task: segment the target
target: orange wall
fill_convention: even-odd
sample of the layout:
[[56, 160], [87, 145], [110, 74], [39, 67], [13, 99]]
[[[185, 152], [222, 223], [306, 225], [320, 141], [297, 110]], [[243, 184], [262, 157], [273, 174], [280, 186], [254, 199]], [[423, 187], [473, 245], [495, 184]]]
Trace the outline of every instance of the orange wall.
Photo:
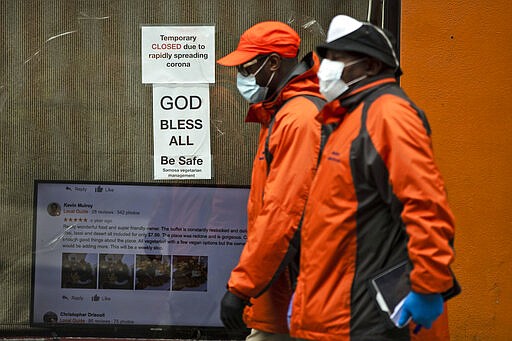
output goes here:
[[447, 185], [449, 199], [457, 221], [455, 245], [456, 249], [456, 260], [453, 267], [463, 288], [463, 294], [449, 303], [451, 340], [512, 340], [512, 0], [483, 1], [402, 0], [401, 62], [404, 73], [401, 83], [413, 101], [425, 110], [432, 126], [435, 155]]

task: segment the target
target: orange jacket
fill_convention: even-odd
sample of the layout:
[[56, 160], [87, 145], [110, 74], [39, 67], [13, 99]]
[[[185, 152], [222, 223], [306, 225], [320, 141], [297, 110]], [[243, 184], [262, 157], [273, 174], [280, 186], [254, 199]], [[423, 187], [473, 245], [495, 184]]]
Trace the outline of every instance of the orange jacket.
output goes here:
[[[251, 187], [248, 203], [248, 237], [238, 264], [232, 272], [228, 284], [228, 289], [238, 296], [251, 299], [252, 306], [246, 308], [244, 318], [248, 327], [272, 333], [287, 333], [286, 313], [291, 294], [290, 281], [287, 271], [282, 272], [277, 278], [273, 278], [281, 264], [301, 218], [312, 179], [316, 170], [319, 149], [321, 124], [314, 118], [318, 112], [317, 106], [303, 95], [321, 97], [318, 91], [317, 71], [319, 62], [315, 54], [308, 54], [294, 70], [298, 70], [282, 89], [272, 100], [251, 105], [245, 121], [250, 122], [259, 122], [261, 126], [258, 149], [254, 160]], [[267, 176], [267, 164], [264, 153], [268, 130], [268, 123], [275, 114], [269, 141], [269, 150], [273, 157]]]
[[409, 277], [412, 289], [420, 293], [441, 293], [453, 287], [453, 279], [449, 267], [455, 257], [451, 245], [454, 235], [454, 220], [446, 199], [444, 184], [433, 157], [429, 126], [425, 116], [407, 97], [392, 78], [381, 76], [363, 81], [340, 101], [329, 102], [319, 116], [327, 123], [339, 124], [327, 141], [306, 207], [301, 236], [300, 272], [293, 307], [291, 334], [295, 337], [314, 340], [381, 340], [410, 339], [409, 329], [389, 329], [368, 289], [369, 279], [403, 260], [409, 260], [412, 266]]

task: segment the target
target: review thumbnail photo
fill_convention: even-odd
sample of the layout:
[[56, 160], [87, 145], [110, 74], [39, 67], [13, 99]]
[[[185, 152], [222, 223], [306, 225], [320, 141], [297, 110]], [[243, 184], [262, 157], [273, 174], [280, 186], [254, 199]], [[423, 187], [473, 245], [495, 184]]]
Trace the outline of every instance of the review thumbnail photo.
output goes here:
[[134, 286], [134, 255], [126, 254], [99, 254], [99, 289], [126, 289], [133, 290]]
[[208, 256], [175, 256], [173, 258], [173, 262], [172, 291], [207, 291]]
[[98, 255], [96, 254], [82, 253], [62, 253], [61, 282], [61, 288], [68, 288], [96, 289], [97, 283], [97, 261]]
[[170, 290], [171, 258], [169, 255], [144, 255], [136, 255], [136, 266], [135, 289], [138, 290]]

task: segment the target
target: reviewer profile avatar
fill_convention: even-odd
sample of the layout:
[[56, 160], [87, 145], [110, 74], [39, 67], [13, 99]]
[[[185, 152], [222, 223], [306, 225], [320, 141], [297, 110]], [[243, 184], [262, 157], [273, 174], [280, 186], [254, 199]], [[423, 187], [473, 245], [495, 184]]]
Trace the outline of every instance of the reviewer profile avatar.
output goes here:
[[58, 321], [58, 317], [56, 313], [52, 311], [48, 311], [43, 315], [43, 319], [44, 323], [50, 324], [57, 323]]
[[47, 207], [47, 212], [52, 216], [60, 216], [61, 212], [61, 206], [57, 203], [55, 202], [51, 202]]

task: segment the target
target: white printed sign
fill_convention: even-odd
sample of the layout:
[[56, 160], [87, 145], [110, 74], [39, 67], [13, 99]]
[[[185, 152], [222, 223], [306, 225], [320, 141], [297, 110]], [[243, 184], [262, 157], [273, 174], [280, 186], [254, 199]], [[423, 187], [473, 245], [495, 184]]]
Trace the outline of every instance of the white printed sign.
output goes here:
[[215, 83], [215, 33], [214, 26], [142, 26], [142, 83]]
[[210, 124], [209, 119], [209, 84], [179, 85], [170, 85], [154, 84], [153, 89], [153, 120], [154, 142], [154, 179], [211, 179]]

